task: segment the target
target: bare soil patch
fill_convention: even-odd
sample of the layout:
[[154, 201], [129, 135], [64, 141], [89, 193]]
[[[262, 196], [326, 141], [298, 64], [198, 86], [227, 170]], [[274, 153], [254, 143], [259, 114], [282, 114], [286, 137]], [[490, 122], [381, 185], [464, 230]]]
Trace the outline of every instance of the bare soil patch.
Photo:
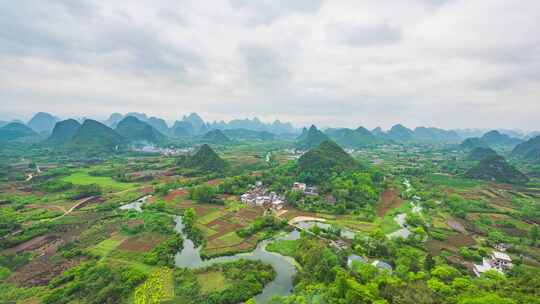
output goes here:
[[442, 250], [447, 250], [454, 253], [457, 253], [460, 247], [467, 247], [475, 245], [476, 241], [469, 235], [460, 233], [453, 235], [449, 236], [446, 240], [442, 241], [436, 240], [430, 240], [426, 242], [426, 246], [428, 250], [431, 254], [435, 256], [440, 254]]
[[122, 242], [117, 248], [121, 250], [136, 252], [147, 252], [151, 250], [165, 239], [165, 237], [159, 234], [142, 234], [127, 239]]
[[454, 230], [461, 233], [466, 233], [466, 230], [464, 225], [461, 220], [455, 218], [451, 218], [446, 221], [447, 225]]
[[81, 257], [77, 257], [69, 260], [65, 260], [58, 264], [54, 264], [49, 260], [49, 256], [45, 255], [34, 258], [30, 263], [20, 268], [9, 277], [8, 281], [16, 284], [19, 286], [26, 287], [43, 286], [48, 284], [50, 280], [67, 270], [79, 264], [87, 258]]
[[8, 249], [6, 252], [11, 253], [20, 253], [26, 251], [35, 250], [45, 246], [50, 243], [54, 242], [58, 237], [54, 235], [50, 234], [45, 235], [39, 236]]
[[215, 179], [207, 181], [207, 184], [213, 186], [219, 185], [220, 184], [222, 180], [220, 179]]
[[381, 195], [378, 205], [377, 212], [379, 217], [384, 217], [385, 214], [392, 209], [397, 208], [403, 203], [403, 201], [399, 196], [399, 192], [395, 189], [389, 189], [384, 191]]
[[139, 191], [141, 194], [146, 195], [154, 192], [154, 187], [152, 186], [147, 186], [140, 188]]
[[169, 202], [174, 200], [178, 197], [186, 196], [188, 193], [189, 192], [185, 189], [177, 189], [179, 190], [174, 190], [167, 194], [164, 198], [164, 200]]

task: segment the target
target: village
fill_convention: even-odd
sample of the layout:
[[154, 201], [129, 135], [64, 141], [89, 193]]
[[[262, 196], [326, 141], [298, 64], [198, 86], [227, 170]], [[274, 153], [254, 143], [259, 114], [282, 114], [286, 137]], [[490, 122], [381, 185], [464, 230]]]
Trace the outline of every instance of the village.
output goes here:
[[[262, 181], [257, 181], [251, 188], [248, 192], [242, 194], [240, 198], [242, 203], [252, 206], [262, 207], [276, 211], [282, 210], [286, 206], [286, 201], [284, 197], [280, 195], [275, 192], [268, 192], [268, 189], [263, 185]], [[292, 187], [292, 191], [298, 191], [302, 193], [307, 196], [318, 196], [318, 191], [317, 187], [311, 186], [307, 186], [305, 183], [295, 182]]]

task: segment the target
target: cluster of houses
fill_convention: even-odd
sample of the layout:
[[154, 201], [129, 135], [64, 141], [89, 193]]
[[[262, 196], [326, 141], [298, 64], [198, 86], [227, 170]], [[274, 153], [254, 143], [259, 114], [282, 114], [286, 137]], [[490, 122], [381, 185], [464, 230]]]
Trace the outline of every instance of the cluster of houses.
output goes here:
[[512, 261], [508, 254], [500, 251], [493, 251], [491, 255], [487, 258], [483, 258], [483, 264], [475, 264], [473, 267], [473, 271], [477, 277], [483, 273], [492, 270], [494, 270], [500, 273], [503, 273], [513, 267]]
[[292, 190], [295, 191], [299, 191], [308, 196], [319, 196], [317, 187], [313, 186], [307, 186], [305, 183], [295, 182], [292, 187]]
[[281, 210], [285, 204], [285, 200], [281, 196], [274, 192], [268, 192], [266, 188], [263, 185], [261, 181], [257, 181], [254, 186], [253, 185], [249, 191], [240, 196], [241, 202], [242, 202], [252, 206], [255, 206], [267, 208], [271, 208], [275, 210]]
[[[252, 206], [256, 206], [260, 207], [269, 208], [276, 210], [281, 210], [285, 205], [285, 199], [280, 195], [275, 192], [269, 192], [263, 185], [262, 181], [257, 181], [254, 186], [253, 184], [249, 191], [241, 195], [241, 202], [245, 203]], [[295, 182], [292, 187], [292, 190], [301, 192], [307, 196], [319, 196], [317, 187], [312, 186], [308, 186], [304, 183]]]

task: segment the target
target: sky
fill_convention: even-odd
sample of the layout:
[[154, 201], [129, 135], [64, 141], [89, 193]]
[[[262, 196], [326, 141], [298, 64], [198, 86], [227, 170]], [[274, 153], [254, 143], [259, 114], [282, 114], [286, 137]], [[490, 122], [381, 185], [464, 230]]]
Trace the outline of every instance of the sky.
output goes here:
[[264, 121], [279, 119], [301, 126], [313, 123], [321, 126], [387, 128], [398, 122], [410, 127], [431, 126], [446, 128], [517, 128], [527, 130], [540, 129], [540, 1], [536, 0], [284, 0], [157, 0], [149, 1], [47, 0], [0, 0], [0, 119], [18, 118], [26, 120], [38, 111], [46, 111], [61, 117], [80, 117], [105, 118], [113, 112], [142, 112], [174, 121], [191, 112], [197, 112], [206, 120], [226, 120], [258, 116]]

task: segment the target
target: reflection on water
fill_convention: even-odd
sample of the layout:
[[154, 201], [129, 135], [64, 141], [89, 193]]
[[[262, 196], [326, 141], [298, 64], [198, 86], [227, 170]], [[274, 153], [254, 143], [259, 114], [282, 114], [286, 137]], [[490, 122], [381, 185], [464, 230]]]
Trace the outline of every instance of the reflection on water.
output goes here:
[[[331, 227], [331, 225], [329, 224], [316, 221], [301, 221], [303, 222], [299, 222], [295, 225], [303, 229], [308, 230], [315, 226], [317, 226], [325, 230]], [[348, 239], [354, 239], [355, 235], [356, 234], [352, 231], [345, 228], [341, 228], [341, 237]]]
[[[261, 294], [255, 297], [257, 303], [265, 303], [274, 296], [284, 296], [290, 293], [293, 286], [293, 277], [296, 272], [295, 263], [292, 258], [283, 256], [279, 254], [266, 251], [265, 247], [272, 240], [266, 240], [259, 243], [254, 251], [247, 253], [238, 254], [230, 256], [219, 257], [206, 260], [201, 259], [200, 254], [200, 248], [196, 248], [191, 240], [185, 238], [184, 243], [184, 247], [182, 251], [177, 253], [175, 257], [175, 263], [177, 267], [196, 268], [205, 267], [215, 263], [234, 261], [242, 258], [253, 260], [259, 260], [269, 264], [273, 267], [276, 272], [276, 277], [273, 281], [266, 285]], [[300, 234], [297, 229], [276, 239], [294, 240], [299, 238]], [[180, 216], [175, 217], [176, 225], [175, 229], [178, 233], [182, 233], [183, 225]]]
[[141, 208], [144, 203], [146, 203], [147, 199], [151, 197], [151, 195], [147, 195], [133, 202], [120, 206], [119, 209], [124, 210], [135, 210], [139, 212], [142, 212], [142, 208]]

